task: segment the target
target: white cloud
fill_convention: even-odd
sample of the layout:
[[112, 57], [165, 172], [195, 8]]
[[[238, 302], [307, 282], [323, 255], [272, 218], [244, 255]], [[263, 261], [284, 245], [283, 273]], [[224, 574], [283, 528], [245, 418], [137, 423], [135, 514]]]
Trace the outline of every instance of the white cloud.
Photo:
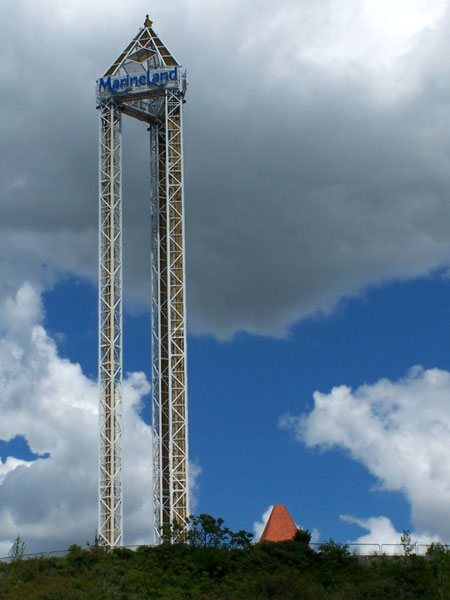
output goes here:
[[392, 523], [388, 518], [384, 516], [361, 519], [346, 515], [341, 515], [340, 518], [344, 521], [357, 525], [369, 533], [361, 536], [355, 540], [349, 541], [349, 547], [352, 552], [362, 554], [382, 553], [389, 554], [403, 554], [403, 548], [400, 542], [401, 532], [397, 532]]
[[8, 456], [3, 463], [0, 457], [0, 485], [2, 483], [8, 473], [16, 469], [21, 466], [25, 466], [26, 467], [31, 465], [33, 461], [27, 461], [9, 456]]
[[189, 509], [191, 515], [195, 514], [199, 499], [199, 478], [202, 472], [202, 468], [197, 462], [190, 460], [189, 463], [189, 490], [190, 494], [189, 499], [190, 504]]
[[[18, 435], [24, 436], [32, 452], [41, 455], [48, 453], [49, 457], [27, 462], [10, 456], [0, 467], [0, 555], [5, 555], [18, 534], [27, 542], [29, 551], [64, 549], [71, 543], [84, 544], [95, 537], [97, 517], [98, 421], [98, 396], [96, 383], [83, 375], [80, 366], [58, 356], [56, 345], [41, 325], [43, 310], [38, 292], [29, 284], [24, 284], [14, 297], [1, 298], [0, 303], [0, 410], [0, 440], [10, 440]], [[125, 543], [152, 542], [152, 487], [151, 430], [138, 415], [143, 397], [149, 392], [149, 385], [143, 373], [131, 373], [125, 378], [123, 418], [124, 516]]]
[[[357, 525], [368, 532], [355, 540], [348, 541], [349, 548], [352, 552], [360, 554], [372, 554], [377, 553], [388, 554], [403, 554], [405, 550], [401, 540], [403, 533], [396, 530], [391, 521], [386, 516], [372, 517], [365, 519], [360, 519], [347, 515], [340, 515], [341, 520]], [[440, 541], [439, 537], [421, 534], [414, 531], [410, 532], [411, 544], [414, 545], [414, 552], [420, 554], [426, 553], [427, 548], [431, 543]]]
[[268, 520], [273, 509], [274, 505], [270, 505], [267, 509], [263, 514], [260, 521], [255, 521], [253, 524], [254, 540], [258, 542], [264, 530], [266, 524]]
[[[308, 446], [326, 449], [337, 447], [349, 453], [352, 458], [365, 466], [377, 478], [381, 489], [404, 493], [411, 505], [411, 520], [414, 525], [416, 535], [422, 540], [439, 539], [446, 541], [450, 539], [450, 527], [448, 519], [448, 508], [450, 500], [450, 465], [447, 459], [449, 450], [450, 428], [450, 373], [442, 370], [413, 367], [404, 378], [396, 382], [383, 379], [371, 385], [365, 385], [353, 391], [347, 386], [334, 387], [329, 394], [314, 392], [314, 408], [307, 415], [282, 417], [280, 424], [294, 431], [298, 440]], [[358, 522], [368, 529], [374, 529], [391, 537], [392, 533], [386, 520], [370, 520]]]

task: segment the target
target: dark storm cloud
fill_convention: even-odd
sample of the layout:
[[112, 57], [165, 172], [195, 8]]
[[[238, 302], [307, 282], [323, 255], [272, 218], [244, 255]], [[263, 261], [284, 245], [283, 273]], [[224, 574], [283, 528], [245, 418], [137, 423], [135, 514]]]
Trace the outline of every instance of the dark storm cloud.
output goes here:
[[[369, 285], [421, 275], [448, 264], [450, 245], [448, 107], [448, 14], [411, 38], [408, 47], [395, 54], [365, 59], [365, 40], [352, 40], [364, 23], [355, 3], [342, 20], [331, 1], [312, 9], [307, 2], [283, 2], [276, 10], [266, 2], [214, 6], [200, 1], [162, 9], [153, 16], [157, 32], [188, 69], [190, 79], [185, 116], [185, 147], [188, 283], [191, 329], [227, 337], [239, 330], [283, 336], [293, 322], [317, 311], [330, 311], [342, 297], [360, 293]], [[97, 250], [97, 117], [94, 108], [94, 81], [135, 34], [146, 11], [146, 3], [136, 0], [130, 10], [88, 12], [86, 2], [68, 3], [69, 8], [45, 11], [52, 3], [41, 1], [32, 14], [20, 1], [8, 12], [9, 23], [2, 22], [2, 83], [8, 91], [1, 103], [1, 230], [19, 250], [18, 237], [28, 245], [26, 252], [55, 269], [95, 277]], [[148, 149], [145, 126], [127, 119], [124, 123], [124, 225], [125, 281], [130, 299], [147, 302], [149, 265]], [[366, 46], [384, 48], [375, 31]]]

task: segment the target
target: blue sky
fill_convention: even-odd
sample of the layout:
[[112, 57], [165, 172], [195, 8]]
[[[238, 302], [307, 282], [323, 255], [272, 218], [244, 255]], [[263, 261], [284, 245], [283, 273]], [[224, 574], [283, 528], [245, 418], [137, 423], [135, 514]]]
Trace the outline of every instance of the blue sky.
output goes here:
[[[324, 452], [295, 443], [293, 436], [278, 426], [280, 417], [286, 413], [306, 413], [312, 409], [314, 391], [328, 393], [333, 386], [344, 384], [356, 388], [385, 377], [394, 381], [403, 377], [412, 366], [447, 368], [450, 354], [442, 330], [449, 317], [449, 281], [442, 272], [407, 282], [386, 284], [369, 290], [360, 297], [342, 301], [333, 314], [311, 317], [294, 326], [288, 338], [278, 340], [240, 333], [231, 341], [218, 341], [211, 336], [189, 336], [190, 458], [201, 468], [196, 491], [197, 511], [224, 517], [231, 528], [253, 530], [253, 524], [272, 503], [285, 503], [298, 524], [320, 533], [320, 539], [353, 540], [361, 535], [361, 527], [341, 521], [339, 515], [348, 514], [364, 519], [374, 515], [388, 515], [399, 532], [415, 527], [410, 520], [410, 506], [403, 492], [382, 490], [373, 475], [345, 452], [334, 449]], [[81, 363], [84, 372], [94, 377], [96, 372], [96, 289], [89, 282], [72, 279], [61, 282], [45, 295], [47, 329], [59, 342], [60, 355]], [[150, 358], [148, 338], [150, 323], [148, 313], [125, 317], [124, 371], [141, 370], [147, 373]], [[150, 398], [148, 394], [140, 414], [150, 424]], [[86, 309], [90, 310], [90, 317], [86, 320]]]
[[[35, 552], [85, 542], [95, 535], [97, 503], [97, 176], [98, 126], [93, 84], [138, 31], [148, 11], [160, 36], [190, 74], [184, 122], [189, 351], [190, 452], [195, 480], [196, 511], [223, 517], [230, 528], [258, 531], [270, 505], [284, 502], [297, 523], [314, 531], [315, 539], [393, 543], [407, 527], [416, 539], [449, 541], [450, 469], [447, 462], [450, 427], [450, 369], [446, 334], [449, 313], [450, 213], [449, 49], [450, 11], [445, 0], [332, 0], [311, 4], [310, 0], [251, 0], [158, 2], [105, 0], [34, 1], [19, 0], [0, 10], [0, 46], [3, 82], [8, 91], [0, 106], [0, 415], [0, 556], [7, 552], [18, 533]], [[124, 446], [125, 542], [148, 543], [151, 529], [150, 316], [150, 253], [148, 143], [146, 127], [128, 117], [123, 124], [124, 274]]]

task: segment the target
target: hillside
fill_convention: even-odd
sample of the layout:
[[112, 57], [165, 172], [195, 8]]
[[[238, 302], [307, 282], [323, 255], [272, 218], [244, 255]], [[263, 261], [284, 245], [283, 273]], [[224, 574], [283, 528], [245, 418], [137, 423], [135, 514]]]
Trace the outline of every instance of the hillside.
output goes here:
[[361, 561], [331, 541], [321, 546], [320, 552], [315, 552], [303, 541], [255, 544], [237, 548], [224, 544], [218, 546], [208, 545], [208, 539], [204, 539], [204, 544], [165, 544], [155, 547], [142, 546], [134, 550], [122, 548], [109, 552], [94, 546], [87, 551], [73, 545], [65, 557], [17, 559], [7, 563], [0, 563], [0, 599], [95, 600], [101, 599], [220, 600], [284, 599], [319, 600], [433, 599], [450, 598], [450, 552], [438, 545], [428, 557], [412, 556], [401, 559], [375, 557], [368, 561]]

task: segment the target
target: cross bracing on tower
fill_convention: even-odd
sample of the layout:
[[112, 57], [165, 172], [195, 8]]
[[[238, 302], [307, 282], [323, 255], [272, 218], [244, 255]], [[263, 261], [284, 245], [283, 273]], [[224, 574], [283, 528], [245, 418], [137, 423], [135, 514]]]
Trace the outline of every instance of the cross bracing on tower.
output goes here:
[[99, 513], [98, 534], [103, 544], [112, 547], [123, 544], [122, 508], [121, 412], [122, 396], [122, 243], [121, 160], [121, 115], [125, 114], [149, 124], [150, 134], [151, 207], [152, 351], [152, 382], [154, 539], [160, 543], [164, 530], [172, 530], [172, 539], [184, 539], [189, 513], [186, 328], [182, 107], [186, 90], [187, 77], [181, 66], [156, 35], [147, 16], [144, 26], [120, 56], [97, 82], [97, 107], [100, 112], [100, 138], [99, 299], [100, 464], [99, 487]]

